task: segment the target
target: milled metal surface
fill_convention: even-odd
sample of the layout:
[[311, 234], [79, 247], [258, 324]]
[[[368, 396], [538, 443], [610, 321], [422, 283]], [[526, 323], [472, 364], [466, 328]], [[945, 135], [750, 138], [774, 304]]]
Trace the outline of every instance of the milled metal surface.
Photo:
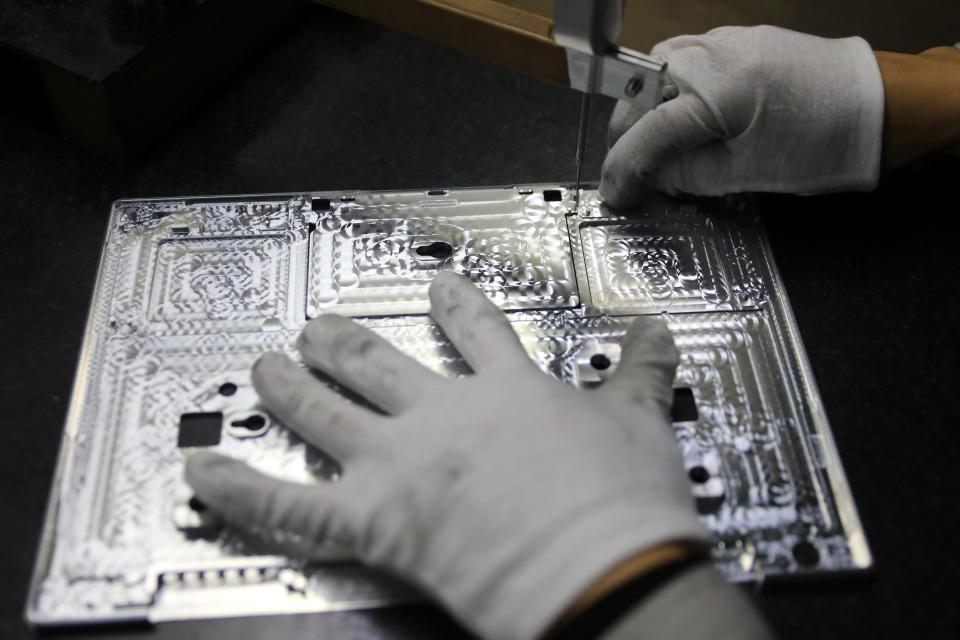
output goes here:
[[[408, 588], [358, 565], [334, 541], [316, 544], [227, 529], [194, 502], [182, 476], [192, 437], [275, 475], [306, 482], [336, 481], [337, 462], [308, 447], [258, 406], [248, 371], [260, 354], [277, 349], [296, 358], [295, 339], [310, 317], [331, 312], [354, 317], [427, 365], [447, 375], [469, 375], [469, 369], [427, 315], [426, 285], [440, 269], [464, 272], [506, 311], [532, 358], [549, 374], [577, 385], [598, 386], [617, 366], [620, 339], [635, 315], [664, 313], [680, 351], [674, 428], [689, 471], [697, 509], [716, 536], [715, 563], [732, 581], [754, 581], [866, 569], [871, 559], [778, 274], [758, 219], [744, 200], [696, 204], [655, 201], [630, 214], [606, 210], [593, 190], [582, 192], [576, 213], [572, 192], [553, 184], [503, 188], [393, 192], [312, 193], [219, 198], [118, 201], [112, 211], [27, 614], [36, 625], [137, 619], [157, 620], [371, 607], [416, 597]], [[278, 543], [299, 545], [299, 561], [278, 554]]]

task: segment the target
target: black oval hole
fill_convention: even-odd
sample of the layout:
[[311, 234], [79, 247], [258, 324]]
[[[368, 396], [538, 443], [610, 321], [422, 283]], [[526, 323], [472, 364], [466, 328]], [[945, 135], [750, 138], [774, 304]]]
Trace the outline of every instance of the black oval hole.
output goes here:
[[597, 370], [605, 370], [609, 368], [612, 364], [609, 358], [605, 354], [600, 353], [593, 355], [590, 359], [590, 363], [593, 368]]
[[437, 241], [416, 248], [415, 252], [419, 255], [429, 257], [440, 260], [446, 259], [452, 256], [453, 248], [449, 243]]
[[447, 195], [448, 191], [445, 189], [434, 189], [427, 191], [427, 195], [432, 196], [440, 196]]
[[266, 420], [263, 415], [253, 414], [243, 420], [238, 420], [231, 422], [231, 426], [241, 427], [253, 431], [261, 429], [266, 425]]
[[187, 504], [193, 510], [198, 513], [201, 513], [207, 510], [207, 506], [200, 500], [196, 496], [192, 496], [189, 500]]
[[792, 554], [797, 562], [802, 566], [807, 567], [811, 567], [815, 566], [819, 563], [820, 557], [817, 547], [811, 542], [804, 540], [794, 545], [792, 549]]
[[710, 477], [709, 471], [704, 466], [696, 466], [689, 469], [688, 474], [691, 481], [698, 484], [702, 484], [708, 481]]
[[220, 395], [227, 396], [233, 396], [237, 391], [237, 387], [234, 383], [226, 382], [220, 386], [218, 391]]

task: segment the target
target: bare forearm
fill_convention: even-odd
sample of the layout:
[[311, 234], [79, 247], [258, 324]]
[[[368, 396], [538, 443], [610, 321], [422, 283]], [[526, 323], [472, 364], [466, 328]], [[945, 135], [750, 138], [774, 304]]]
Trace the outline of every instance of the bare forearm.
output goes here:
[[960, 50], [953, 47], [936, 47], [916, 55], [877, 51], [876, 56], [884, 83], [885, 105], [883, 151], [883, 165], [885, 169], [895, 168], [925, 154], [960, 144]]

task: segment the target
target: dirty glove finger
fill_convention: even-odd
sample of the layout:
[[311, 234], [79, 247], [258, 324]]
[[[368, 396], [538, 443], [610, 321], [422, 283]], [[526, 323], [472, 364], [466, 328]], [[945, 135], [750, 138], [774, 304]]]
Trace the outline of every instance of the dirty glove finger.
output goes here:
[[264, 405], [288, 427], [313, 445], [323, 450], [342, 462], [370, 446], [375, 433], [382, 426], [383, 418], [371, 411], [354, 404], [319, 381], [307, 370], [299, 366], [282, 354], [268, 353], [261, 357], [253, 368], [252, 381]]
[[612, 206], [620, 208], [638, 204], [646, 190], [652, 187], [657, 172], [665, 163], [686, 151], [720, 137], [720, 133], [712, 122], [713, 118], [704, 104], [688, 95], [681, 95], [649, 112], [638, 120], [611, 148], [603, 164], [600, 188], [600, 196]]
[[478, 372], [496, 363], [527, 364], [534, 366], [504, 313], [497, 307], [475, 286], [466, 278], [451, 272], [440, 272], [430, 285], [431, 314], [460, 353], [474, 371]]
[[346, 527], [346, 508], [337, 485], [327, 484], [303, 484], [281, 480], [256, 471], [245, 463], [226, 456], [210, 452], [198, 452], [187, 460], [185, 477], [199, 499], [227, 522], [248, 529], [261, 529], [272, 532], [291, 533], [317, 540], [329, 538], [347, 542], [353, 537]]
[[617, 368], [605, 384], [598, 389], [598, 393], [608, 394], [643, 406], [664, 416], [669, 416], [673, 398], [672, 386], [679, 360], [673, 337], [665, 322], [659, 319], [642, 317], [636, 319], [621, 341], [621, 356]]
[[412, 406], [423, 396], [424, 392], [442, 378], [414, 359], [400, 351], [373, 331], [349, 319], [335, 315], [323, 315], [308, 323], [302, 333], [298, 345], [305, 363], [321, 370], [373, 403], [389, 414], [400, 414]]

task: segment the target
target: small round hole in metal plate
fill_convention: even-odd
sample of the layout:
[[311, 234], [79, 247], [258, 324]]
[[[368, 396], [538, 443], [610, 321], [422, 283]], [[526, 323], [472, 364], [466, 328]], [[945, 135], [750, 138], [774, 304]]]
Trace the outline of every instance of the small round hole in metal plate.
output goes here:
[[799, 565], [806, 567], [813, 567], [820, 563], [820, 553], [816, 546], [808, 540], [802, 540], [794, 545], [792, 549], [792, 554]]
[[688, 476], [692, 482], [699, 484], [706, 483], [710, 478], [710, 473], [705, 467], [697, 465], [688, 470]]
[[593, 355], [590, 359], [590, 364], [594, 369], [599, 370], [605, 370], [609, 368], [612, 364], [608, 356], [601, 353]]

